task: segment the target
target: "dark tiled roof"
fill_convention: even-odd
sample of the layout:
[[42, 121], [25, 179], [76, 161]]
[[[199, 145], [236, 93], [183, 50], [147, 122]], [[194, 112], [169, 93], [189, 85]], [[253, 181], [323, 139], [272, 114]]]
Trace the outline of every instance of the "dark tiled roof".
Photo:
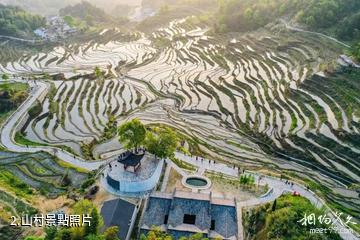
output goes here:
[[144, 216], [143, 223], [145, 225], [150, 228], [153, 226], [159, 226], [164, 224], [165, 217], [168, 213], [170, 208], [171, 200], [171, 199], [162, 198], [152, 197], [148, 204], [147, 209]]
[[113, 199], [115, 200], [106, 201], [101, 209], [101, 214], [104, 220], [104, 223], [105, 227], [116, 226], [120, 227], [119, 228], [118, 238], [125, 240], [129, 229], [131, 220], [136, 206], [135, 205], [123, 200], [119, 199]]
[[174, 227], [183, 224], [183, 218], [184, 214], [196, 215], [195, 226], [202, 230], [207, 229], [210, 225], [211, 220], [210, 217], [210, 201], [197, 200], [178, 198], [174, 198], [172, 205], [170, 209], [169, 218], [168, 224]]
[[[142, 228], [144, 230], [149, 229], [153, 226], [158, 226], [172, 235], [173, 235], [174, 239], [178, 239], [181, 236], [200, 232], [207, 236], [209, 234], [216, 236], [220, 235], [223, 238], [237, 238], [237, 226], [236, 207], [233, 200], [216, 199], [212, 199], [211, 195], [188, 193], [176, 191], [174, 194], [154, 193], [150, 196], [147, 209], [145, 211]], [[190, 224], [184, 224], [183, 222], [185, 214], [190, 215], [195, 215], [196, 217], [194, 225]], [[215, 220], [215, 229], [211, 232], [211, 220]], [[168, 215], [168, 224], [164, 224], [165, 215]]]
[[211, 218], [216, 221], [215, 222], [215, 232], [216, 232], [225, 238], [229, 238], [233, 236], [236, 236], [237, 232], [236, 207], [226, 206], [216, 205], [212, 205], [211, 212]]
[[124, 159], [120, 159], [117, 161], [125, 165], [126, 166], [136, 166], [140, 163], [142, 158], [143, 158], [144, 154], [140, 154], [138, 155], [133, 153], [129, 153]]

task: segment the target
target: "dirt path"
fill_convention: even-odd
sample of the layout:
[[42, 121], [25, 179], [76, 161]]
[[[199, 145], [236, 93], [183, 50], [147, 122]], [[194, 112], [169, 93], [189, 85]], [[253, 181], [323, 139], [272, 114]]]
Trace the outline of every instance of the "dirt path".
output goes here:
[[345, 47], [350, 48], [352, 47], [343, 42], [335, 38], [322, 33], [310, 31], [295, 27], [290, 25], [288, 21], [287, 23], [284, 19], [280, 19], [280, 21], [284, 24], [287, 29], [300, 32], [308, 33], [318, 35], [328, 39], [334, 41], [339, 44]]

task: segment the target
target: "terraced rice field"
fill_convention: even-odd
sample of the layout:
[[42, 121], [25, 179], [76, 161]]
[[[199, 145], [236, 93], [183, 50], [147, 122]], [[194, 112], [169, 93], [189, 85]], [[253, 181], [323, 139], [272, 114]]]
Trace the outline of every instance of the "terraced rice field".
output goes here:
[[[355, 69], [346, 79], [336, 75], [325, 78], [318, 73], [323, 63], [335, 60], [340, 50], [334, 42], [304, 33], [291, 33], [275, 27], [251, 34], [231, 37], [208, 35], [206, 26], [185, 20], [177, 20], [147, 36], [143, 34], [135, 34], [136, 38], [120, 39], [118, 32], [107, 31], [94, 40], [81, 44], [76, 44], [54, 48], [51, 52], [21, 57], [18, 61], [0, 65], [1, 71], [14, 74], [44, 73], [63, 73], [66, 80], [53, 81], [52, 90], [44, 101], [42, 113], [30, 122], [25, 131], [29, 139], [40, 143], [68, 145], [81, 155], [81, 144], [100, 139], [111, 115], [120, 123], [128, 118], [138, 117], [147, 123], [166, 123], [180, 130], [203, 145], [202, 150], [216, 157], [239, 161], [244, 165], [255, 167], [263, 166], [295, 170], [299, 176], [308, 176], [323, 183], [329, 187], [349, 185], [360, 181], [360, 149], [359, 145], [360, 117], [360, 84], [353, 75], [360, 75]], [[112, 155], [121, 148], [115, 139], [99, 142], [93, 150], [97, 158]], [[358, 202], [351, 192], [339, 190], [336, 194], [328, 196], [333, 200], [342, 202], [359, 214]], [[95, 66], [99, 66], [106, 74], [106, 80], [95, 80], [91, 77]]]
[[87, 174], [78, 172], [77, 170], [63, 166], [56, 161], [48, 154], [42, 152], [31, 154], [25, 154], [6, 152], [0, 151], [0, 172], [1, 170], [0, 180], [15, 187], [17, 181], [19, 185], [23, 182], [30, 187], [42, 191], [42, 193], [50, 196], [55, 197], [67, 191], [67, 186], [62, 186], [62, 181], [65, 175], [67, 175], [69, 180], [69, 185], [78, 189], [87, 178]]

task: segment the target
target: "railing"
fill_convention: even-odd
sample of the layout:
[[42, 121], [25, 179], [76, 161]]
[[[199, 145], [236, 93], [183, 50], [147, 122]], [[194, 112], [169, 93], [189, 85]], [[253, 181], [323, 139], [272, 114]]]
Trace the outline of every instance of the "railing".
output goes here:
[[[329, 207], [323, 199], [319, 197], [316, 193], [297, 182], [293, 181], [295, 186], [302, 188], [304, 191], [309, 193], [317, 202], [313, 202], [313, 204], [317, 207], [324, 207], [326, 212], [329, 214], [332, 219], [336, 219], [337, 214]], [[272, 176], [265, 175], [250, 171], [247, 170], [244, 172], [258, 176], [261, 176], [265, 178], [268, 178], [279, 181], [283, 181], [280, 178]], [[360, 235], [350, 228], [346, 226], [340, 225], [344, 228], [351, 231], [348, 233], [354, 236], [355, 237], [351, 239], [356, 239], [356, 237], [360, 237]], [[310, 201], [312, 200], [308, 198]], [[340, 224], [342, 223], [337, 223]]]
[[[164, 160], [160, 160], [159, 163], [151, 177], [145, 180], [139, 181], [113, 180], [107, 173], [106, 182], [116, 190], [120, 192], [127, 193], [133, 193], [146, 192], [152, 190], [156, 185], [160, 177], [162, 170], [164, 162]], [[119, 187], [114, 186], [116, 181], [119, 185]], [[109, 182], [114, 181], [113, 184]], [[108, 179], [112, 179], [110, 181], [108, 180]]]

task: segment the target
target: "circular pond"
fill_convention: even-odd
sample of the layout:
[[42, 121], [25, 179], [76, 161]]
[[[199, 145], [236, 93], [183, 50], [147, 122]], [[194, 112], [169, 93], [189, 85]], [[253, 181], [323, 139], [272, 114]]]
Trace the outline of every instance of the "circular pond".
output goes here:
[[208, 189], [211, 185], [211, 180], [203, 176], [199, 176], [193, 175], [192, 176], [188, 176], [183, 178], [182, 183], [184, 186], [189, 188], [202, 190], [204, 189]]

